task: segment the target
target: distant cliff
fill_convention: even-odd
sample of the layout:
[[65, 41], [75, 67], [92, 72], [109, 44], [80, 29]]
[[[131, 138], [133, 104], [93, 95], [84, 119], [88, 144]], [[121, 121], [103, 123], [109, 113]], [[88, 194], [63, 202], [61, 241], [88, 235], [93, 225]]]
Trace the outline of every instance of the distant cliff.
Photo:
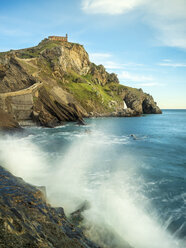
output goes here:
[[[68, 42], [62, 42], [45, 39], [38, 46], [30, 48], [0, 53], [0, 108], [12, 115], [15, 120], [22, 125], [29, 125], [36, 124], [50, 127], [55, 126], [67, 121], [74, 121], [83, 122], [83, 117], [96, 116], [135, 116], [143, 114], [159, 114], [161, 111], [154, 101], [152, 97], [141, 90], [128, 87], [120, 84], [116, 74], [112, 73], [108, 73], [102, 65], [96, 65], [90, 62], [89, 57], [82, 45]], [[124, 109], [124, 100], [128, 109]]]

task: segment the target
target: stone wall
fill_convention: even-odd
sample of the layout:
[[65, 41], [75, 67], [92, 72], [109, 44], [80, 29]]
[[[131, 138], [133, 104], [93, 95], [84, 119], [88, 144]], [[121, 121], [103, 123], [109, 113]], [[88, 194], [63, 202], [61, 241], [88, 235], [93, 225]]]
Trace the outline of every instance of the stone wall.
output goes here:
[[34, 102], [34, 98], [37, 98], [38, 94], [38, 89], [42, 86], [41, 82], [36, 84], [26, 89], [14, 92], [12, 92], [4, 93], [0, 94], [0, 103], [1, 109], [8, 113], [12, 115], [15, 120], [21, 125], [29, 125], [33, 124], [32, 117], [33, 108]]
[[50, 40], [59, 41], [63, 41], [68, 42], [68, 37], [66, 34], [66, 37], [58, 36], [49, 36], [48, 39]]

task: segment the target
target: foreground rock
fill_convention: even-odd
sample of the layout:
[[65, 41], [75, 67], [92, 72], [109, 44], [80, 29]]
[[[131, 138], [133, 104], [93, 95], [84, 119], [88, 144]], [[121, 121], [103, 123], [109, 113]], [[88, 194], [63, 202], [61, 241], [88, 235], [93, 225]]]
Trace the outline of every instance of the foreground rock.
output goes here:
[[[71, 214], [70, 218], [71, 222], [78, 226], [82, 227], [88, 237], [90, 235], [94, 240], [97, 243], [103, 248], [135, 248], [131, 246], [122, 238], [124, 237], [119, 236], [113, 229], [108, 226], [103, 225], [93, 226], [88, 224], [84, 225], [84, 221], [83, 212], [91, 208], [90, 204], [86, 201], [79, 206], [77, 210], [72, 213]], [[102, 209], [99, 210], [102, 211]]]
[[33, 111], [31, 114], [32, 119], [38, 124], [42, 126], [50, 127], [54, 127], [62, 124], [65, 122], [70, 121], [74, 121], [78, 123], [79, 124], [83, 124], [83, 112], [82, 108], [76, 104], [72, 102], [67, 103], [63, 100], [62, 96], [61, 98], [56, 96], [50, 92], [47, 91], [46, 88], [43, 87], [39, 89], [38, 93], [38, 97], [33, 107]]
[[20, 128], [20, 127], [17, 121], [15, 121], [11, 115], [0, 109], [0, 130], [19, 130]]
[[27, 247], [34, 248], [59, 248], [63, 247], [70, 248], [97, 248], [99, 247], [85, 237], [81, 229], [78, 228], [71, 224], [67, 219], [62, 208], [54, 208], [47, 204], [43, 193], [37, 188], [24, 182], [21, 178], [17, 178], [0, 166], [0, 248], [18, 248], [22, 247], [27, 248]]
[[[107, 72], [103, 65], [96, 65], [90, 62], [88, 54], [82, 45], [69, 42], [62, 42], [45, 39], [36, 46], [30, 48], [0, 53], [0, 105], [2, 109], [11, 114], [20, 125], [38, 125], [50, 127], [60, 125], [64, 122], [69, 121], [75, 121], [79, 123], [83, 123], [83, 117], [94, 116], [121, 116], [125, 117], [146, 114], [159, 114], [161, 111], [151, 96], [145, 93], [140, 89], [131, 88], [120, 84], [116, 74]], [[124, 102], [127, 109], [124, 111]]]

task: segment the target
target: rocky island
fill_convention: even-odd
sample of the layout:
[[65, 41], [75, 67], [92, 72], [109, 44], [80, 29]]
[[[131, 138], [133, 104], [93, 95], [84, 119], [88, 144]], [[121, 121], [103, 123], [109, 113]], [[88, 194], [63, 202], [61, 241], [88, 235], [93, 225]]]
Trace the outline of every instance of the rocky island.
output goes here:
[[[101, 116], [120, 116], [124, 117], [133, 116], [139, 116], [143, 114], [159, 114], [161, 111], [154, 101], [152, 96], [143, 92], [142, 89], [137, 89], [125, 86], [120, 84], [116, 74], [107, 72], [103, 65], [96, 65], [90, 62], [88, 54], [82, 45], [74, 43], [68, 42], [66, 37], [58, 38], [54, 38], [57, 36], [52, 36], [40, 42], [37, 46], [25, 49], [15, 50], [0, 53], [0, 108], [11, 116], [18, 125], [37, 125], [49, 127], [54, 127], [68, 121], [77, 121], [82, 124], [84, 117]], [[124, 109], [124, 103], [128, 108]]]

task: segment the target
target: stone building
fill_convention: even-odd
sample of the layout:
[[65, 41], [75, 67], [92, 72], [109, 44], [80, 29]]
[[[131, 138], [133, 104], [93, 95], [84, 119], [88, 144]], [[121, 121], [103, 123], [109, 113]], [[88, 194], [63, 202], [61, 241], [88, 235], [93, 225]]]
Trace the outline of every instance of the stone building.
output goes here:
[[59, 41], [63, 41], [68, 42], [68, 36], [67, 33], [65, 37], [61, 36], [49, 36], [48, 39], [50, 40]]

